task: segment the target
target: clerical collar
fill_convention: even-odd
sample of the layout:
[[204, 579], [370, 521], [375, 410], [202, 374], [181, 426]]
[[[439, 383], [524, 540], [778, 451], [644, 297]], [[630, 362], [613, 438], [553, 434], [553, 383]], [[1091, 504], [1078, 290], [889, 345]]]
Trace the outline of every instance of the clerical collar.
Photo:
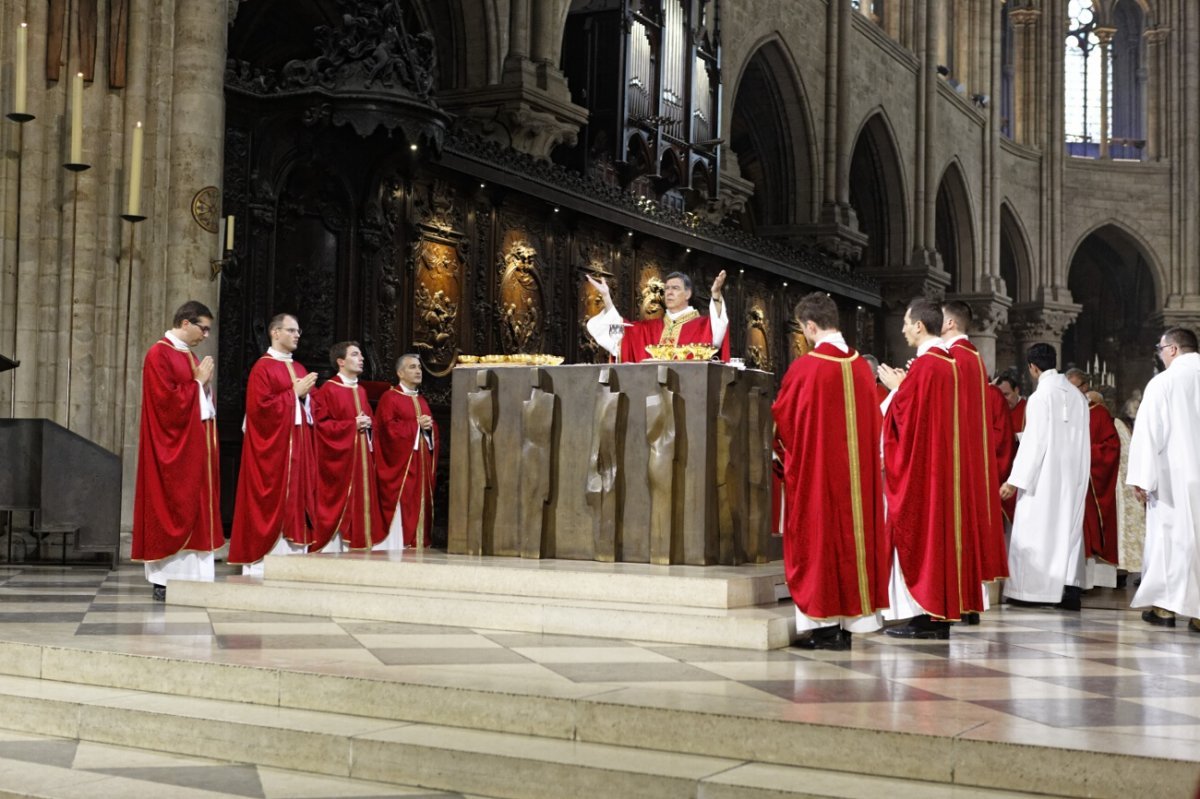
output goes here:
[[358, 377], [349, 377], [339, 372], [337, 376], [344, 385], [351, 387], [357, 386], [358, 381]]
[[951, 337], [944, 339], [943, 345], [947, 348], [951, 346], [955, 343], [961, 340], [968, 340], [968, 336], [964, 334], [959, 333]]
[[173, 348], [187, 353], [190, 349], [185, 343], [170, 331], [164, 332], [164, 338], [166, 338]]
[[688, 306], [677, 312], [672, 312], [669, 310], [664, 309], [666, 315], [669, 321], [673, 321], [683, 315], [694, 311], [695, 309], [690, 306]]
[[929, 351], [931, 348], [936, 347], [946, 348], [946, 344], [940, 337], [932, 336], [917, 347], [917, 358]]
[[818, 339], [814, 344], [814, 348], [823, 344], [828, 344], [835, 347], [844, 353], [849, 353], [849, 347], [843, 335], [840, 331], [834, 331]]
[[418, 396], [420, 392], [416, 389], [410, 389], [402, 383], [397, 386], [403, 394], [410, 396]]
[[291, 353], [284, 353], [277, 350], [270, 346], [266, 352], [266, 355], [280, 361], [292, 361], [293, 357]]

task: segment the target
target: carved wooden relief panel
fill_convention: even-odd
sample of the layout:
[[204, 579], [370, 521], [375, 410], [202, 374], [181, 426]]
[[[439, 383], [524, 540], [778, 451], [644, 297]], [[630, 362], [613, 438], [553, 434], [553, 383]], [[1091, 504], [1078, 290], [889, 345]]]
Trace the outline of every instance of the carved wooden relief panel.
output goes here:
[[413, 301], [413, 342], [427, 368], [436, 375], [443, 375], [453, 366], [458, 352], [459, 320], [462, 299], [461, 276], [463, 263], [458, 248], [453, 244], [426, 236], [415, 242], [412, 247]]
[[767, 304], [763, 299], [756, 297], [748, 300], [745, 316], [746, 333], [744, 358], [747, 366], [766, 371], [774, 371], [774, 365], [771, 341], [771, 329]]
[[639, 319], [661, 318], [665, 311], [663, 270], [655, 260], [641, 264], [639, 271], [638, 279], [637, 314]]
[[513, 227], [506, 231], [501, 243], [499, 292], [497, 314], [503, 353], [541, 353], [544, 333], [545, 300], [539, 242], [523, 228]]

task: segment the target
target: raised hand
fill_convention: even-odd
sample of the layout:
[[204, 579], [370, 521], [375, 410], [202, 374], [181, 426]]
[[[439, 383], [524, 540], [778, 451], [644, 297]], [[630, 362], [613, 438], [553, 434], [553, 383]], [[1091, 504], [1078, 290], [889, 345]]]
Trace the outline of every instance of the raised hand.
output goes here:
[[713, 300], [720, 301], [722, 297], [722, 290], [726, 280], [727, 275], [725, 270], [722, 270], [716, 277], [711, 287], [711, 296]]
[[585, 276], [593, 288], [599, 293], [603, 300], [606, 309], [613, 307], [610, 288], [607, 284], [606, 280], [603, 276], [598, 279], [589, 274]]

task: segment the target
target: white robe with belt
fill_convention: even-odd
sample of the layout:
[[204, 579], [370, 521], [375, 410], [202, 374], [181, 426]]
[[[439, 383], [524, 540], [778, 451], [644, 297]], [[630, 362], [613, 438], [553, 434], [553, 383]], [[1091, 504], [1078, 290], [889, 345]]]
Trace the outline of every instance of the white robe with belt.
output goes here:
[[1132, 603], [1133, 607], [1155, 606], [1191, 617], [1200, 617], [1200, 353], [1187, 353], [1177, 357], [1164, 372], [1154, 377], [1146, 387], [1132, 436], [1126, 482], [1148, 492], [1145, 546], [1142, 565], [1142, 581]]
[[1083, 394], [1055, 369], [1041, 373], [1036, 389], [1027, 401], [1025, 427], [1008, 482], [1018, 490], [1009, 549], [1010, 576], [1004, 587], [1005, 596], [1028, 602], [1060, 602], [1065, 585], [1081, 586], [1084, 577], [1083, 536], [1084, 503], [1090, 475], [1090, 439], [1088, 403]]

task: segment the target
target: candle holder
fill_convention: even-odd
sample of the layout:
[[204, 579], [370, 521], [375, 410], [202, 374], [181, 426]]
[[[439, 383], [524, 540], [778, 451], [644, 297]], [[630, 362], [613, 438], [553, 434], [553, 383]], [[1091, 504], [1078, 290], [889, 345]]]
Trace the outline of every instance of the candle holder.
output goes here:
[[79, 183], [79, 173], [91, 168], [89, 164], [67, 163], [63, 167], [73, 174], [72, 223], [69, 280], [69, 302], [70, 306], [66, 386], [66, 427], [70, 430], [72, 407], [71, 401], [73, 374], [73, 345], [74, 337], [76, 262]]
[[146, 219], [144, 215], [128, 214], [121, 214], [121, 219], [130, 224], [128, 259], [128, 275], [126, 284], [124, 341], [121, 392], [121, 400], [117, 406], [118, 422], [117, 429], [124, 429], [125, 425], [120, 417], [124, 412], [127, 401], [130, 339], [130, 322], [132, 315], [132, 290], [136, 224]]
[[24, 124], [36, 119], [35, 115], [26, 113], [10, 112], [5, 116], [10, 120], [19, 124]]
[[[14, 261], [14, 307], [13, 357], [17, 355], [19, 332], [18, 316], [20, 311], [20, 280], [22, 215], [23, 205], [22, 199], [23, 183], [23, 157], [24, 153], [23, 138], [24, 125], [37, 117], [27, 113], [10, 112], [5, 117], [18, 124], [16, 148], [17, 158], [17, 176]], [[12, 370], [10, 390], [10, 418], [15, 418], [17, 386], [16, 370]]]
[[210, 260], [210, 282], [217, 280], [220, 275], [227, 270], [231, 270], [236, 277], [237, 256], [235, 250], [229, 250], [224, 253], [223, 258]]

